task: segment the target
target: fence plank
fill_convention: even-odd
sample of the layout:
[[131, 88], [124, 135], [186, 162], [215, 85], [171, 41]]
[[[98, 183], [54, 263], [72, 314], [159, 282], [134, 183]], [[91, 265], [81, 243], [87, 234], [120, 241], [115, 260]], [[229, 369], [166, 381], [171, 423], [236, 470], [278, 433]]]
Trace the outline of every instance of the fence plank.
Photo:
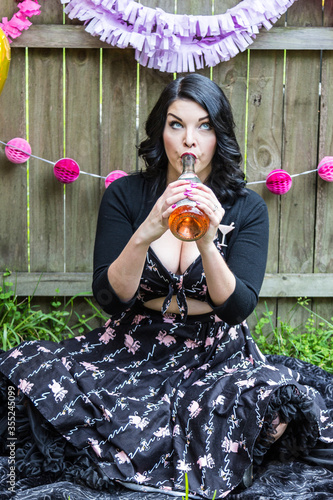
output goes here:
[[50, 24], [52, 23], [61, 25], [63, 22], [63, 10], [64, 6], [60, 2], [59, 0], [48, 0], [41, 3], [41, 7], [40, 11], [41, 11], [40, 15], [31, 17], [31, 21], [33, 25]]
[[[284, 66], [283, 55], [281, 51], [268, 53], [263, 51], [257, 52], [251, 51], [249, 85], [249, 107], [247, 137], [247, 182], [263, 181], [272, 170], [281, 168], [282, 144], [283, 104], [283, 76]], [[268, 191], [265, 184], [249, 185], [249, 188], [255, 191], [263, 197], [267, 204], [270, 218], [270, 241], [267, 268], [268, 272], [278, 272], [279, 213], [279, 198]]]
[[[317, 155], [318, 110], [319, 66], [319, 55], [308, 53], [306, 57], [293, 52], [287, 55], [286, 109], [285, 118], [285, 134], [286, 132], [283, 166], [289, 173], [294, 174], [310, 170], [316, 167]], [[315, 188], [316, 178], [315, 173], [295, 178], [290, 192], [282, 198], [282, 223], [280, 272], [297, 271], [307, 272], [312, 270], [315, 211]]]
[[[7, 267], [14, 270], [28, 270], [27, 233], [27, 163], [16, 165], [9, 161], [5, 155], [5, 147], [1, 144], [0, 153], [0, 254], [1, 269], [3, 270]], [[12, 55], [8, 76], [0, 96], [0, 124], [1, 130], [0, 141], [6, 142], [16, 137], [26, 138], [25, 105], [25, 49], [17, 49]]]
[[244, 156], [245, 146], [245, 133], [246, 111], [247, 79], [247, 53], [245, 52], [226, 62], [224, 62], [213, 68], [213, 80], [222, 88], [228, 99], [232, 107], [235, 124], [236, 125], [235, 132], [242, 154]]
[[[167, 73], [141, 66], [139, 66], [139, 94], [138, 99], [139, 104], [138, 121], [137, 142], [138, 144], [146, 137], [145, 130], [145, 123], [148, 116], [163, 89], [173, 78], [172, 74]], [[174, 0], [161, 0], [158, 2], [155, 0], [146, 0], [144, 4], [148, 7], [154, 7], [154, 6], [162, 8], [164, 11], [172, 13], [174, 12]], [[140, 162], [138, 166], [140, 168], [144, 168], [144, 164]]]
[[[20, 165], [15, 165], [6, 159], [4, 146], [0, 147], [0, 198], [1, 202], [0, 211], [0, 255], [1, 269], [7, 268], [18, 270], [28, 270], [27, 229], [27, 163]], [[11, 60], [7, 79], [0, 96], [0, 124], [3, 124], [0, 140], [6, 142], [15, 137], [21, 137], [26, 139], [25, 76], [25, 49], [19, 49], [11, 53]], [[1, 17], [11, 18], [18, 11], [17, 4], [10, 0], [1, 0]], [[22, 89], [18, 94], [17, 89]]]
[[[333, 239], [332, 213], [333, 209], [332, 184], [323, 180], [318, 176], [317, 194], [316, 229], [315, 272], [331, 272], [333, 269], [333, 257], [332, 253]], [[333, 156], [333, 139], [332, 135], [333, 123], [333, 117], [330, 104], [333, 98], [332, 78], [333, 66], [333, 53], [323, 54], [322, 68], [322, 72], [320, 118], [319, 161], [326, 156]]]
[[[317, 180], [317, 198], [316, 221], [315, 260], [315, 264], [314, 268], [315, 272], [330, 273], [333, 271], [333, 258], [332, 254], [333, 238], [332, 212], [333, 210], [333, 199], [332, 192], [333, 184], [322, 180], [318, 175]], [[333, 53], [323, 53], [322, 68], [320, 120], [319, 155], [318, 162], [325, 156], [333, 156], [333, 139], [332, 135], [333, 121], [333, 117], [330, 106], [333, 98], [333, 89], [331, 84], [333, 68]], [[332, 299], [314, 301], [314, 308], [316, 312], [326, 319], [332, 318], [333, 304]]]
[[[119, 169], [129, 172], [135, 169], [136, 159], [136, 64], [130, 53], [123, 53], [120, 49], [112, 51], [103, 51], [103, 86], [102, 109], [101, 136], [101, 175], [107, 176], [112, 170]], [[101, 183], [101, 196], [105, 190], [104, 183]]]
[[[252, 182], [265, 180], [268, 174], [273, 170], [281, 167], [283, 110], [283, 82], [284, 60], [282, 51], [271, 52], [250, 50], [248, 105], [247, 150], [247, 163], [246, 172], [248, 181]], [[255, 184], [248, 187], [260, 194], [266, 202], [268, 208], [270, 225], [268, 258], [266, 272], [271, 273], [278, 272], [280, 224], [280, 201], [278, 197], [268, 191], [265, 184]], [[270, 310], [276, 311], [276, 299], [265, 300]], [[261, 300], [256, 309], [259, 314], [264, 305]], [[274, 316], [271, 321], [277, 321]]]
[[[285, 126], [283, 166], [287, 171], [294, 174], [315, 168], [317, 159], [318, 135], [318, 108], [319, 98], [318, 94], [320, 73], [320, 52], [304, 52], [287, 50], [286, 73]], [[280, 259], [279, 272], [308, 272], [313, 270], [314, 257], [316, 185], [317, 178], [315, 174], [294, 178], [292, 190], [281, 198], [281, 228]], [[322, 25], [322, 6], [320, 1], [314, 3], [310, 0], [302, 0], [294, 3], [292, 7], [287, 11], [287, 25], [308, 28]], [[284, 318], [291, 307], [290, 300], [279, 301], [278, 308], [278, 315]], [[294, 317], [294, 321], [299, 323], [304, 320], [305, 311], [299, 310]]]
[[[78, 294], [91, 295], [92, 273], [69, 272], [63, 273], [13, 272], [11, 276], [5, 277], [0, 272], [0, 279], [12, 283], [16, 294], [19, 296], [27, 296], [31, 295], [40, 296], [54, 296], [58, 290], [57, 295], [62, 296], [72, 296]], [[261, 298], [268, 297], [333, 297], [333, 274], [311, 273], [306, 274], [288, 273], [276, 275], [277, 274], [265, 274], [264, 283], [260, 295]]]
[[306, 27], [321, 26], [322, 22], [322, 1], [314, 2], [311, 0], [299, 0], [294, 3], [287, 11], [287, 22], [288, 26], [302, 26]]
[[[35, 155], [55, 162], [63, 156], [63, 95], [62, 66], [63, 62], [61, 49], [54, 50], [42, 48], [38, 49], [29, 49], [29, 130], [32, 149]], [[50, 165], [35, 159], [30, 161], [29, 183], [30, 193], [30, 242], [31, 246], [30, 259], [31, 271], [64, 271], [64, 230], [63, 185], [58, 182], [53, 175]], [[59, 7], [57, 8], [54, 0], [52, 0], [43, 13], [42, 21], [46, 23], [60, 23]]]
[[[55, 162], [63, 156], [63, 115], [62, 92], [62, 51], [46, 49], [29, 49], [29, 104], [30, 142], [34, 155]], [[33, 158], [30, 162], [30, 232], [31, 254], [31, 270], [46, 271], [63, 271], [64, 247], [63, 210], [63, 185], [54, 178], [51, 165]]]
[[17, 3], [12, 0], [2, 0], [1, 3], [1, 19], [6, 18], [11, 19], [14, 14], [18, 12], [18, 10]]
[[324, 5], [323, 25], [324, 26], [332, 26], [333, 14], [333, 0], [325, 0]]
[[[82, 171], [94, 174], [100, 175], [99, 141], [100, 127], [99, 118], [100, 114], [99, 91], [99, 49], [69, 49], [66, 54], [66, 156], [72, 158], [77, 161]], [[96, 217], [100, 200], [100, 180], [82, 173], [75, 183], [66, 186], [65, 245], [65, 269], [69, 271], [88, 271], [92, 269], [92, 261], [94, 240], [96, 228]]]
[[[232, 107], [234, 119], [236, 127], [235, 132], [243, 156], [245, 149], [245, 131], [247, 99], [247, 73], [248, 71], [247, 50], [228, 61], [221, 63], [213, 68], [213, 79], [224, 91]], [[215, 3], [215, 10], [218, 12], [224, 12], [228, 9], [239, 3], [235, 0], [217, 0]]]
[[[333, 27], [280, 27], [276, 26], [267, 31], [263, 28], [250, 46], [251, 50], [282, 50], [286, 49], [293, 50], [333, 50]], [[114, 47], [87, 33], [82, 25], [46, 25], [33, 25], [18, 38], [12, 42], [12, 47], [15, 48], [29, 47], [34, 48], [38, 47], [51, 48], [99, 48], [114, 49]], [[134, 49], [123, 49], [131, 52], [133, 57]]]
[[[149, 69], [140, 67], [139, 70], [140, 79], [139, 92], [139, 119], [138, 140], [138, 144], [146, 137], [145, 130], [145, 122], [149, 114], [156, 102], [161, 92], [166, 85], [173, 80], [173, 75], [168, 73], [162, 73], [157, 70]], [[143, 162], [139, 162], [139, 168], [144, 168]]]

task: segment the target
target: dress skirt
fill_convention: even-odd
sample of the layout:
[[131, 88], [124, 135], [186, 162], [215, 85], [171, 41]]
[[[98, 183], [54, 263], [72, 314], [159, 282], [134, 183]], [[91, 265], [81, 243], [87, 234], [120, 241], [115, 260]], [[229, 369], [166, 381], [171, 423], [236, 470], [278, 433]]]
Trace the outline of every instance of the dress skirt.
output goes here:
[[[84, 335], [56, 343], [48, 341], [25, 342], [12, 350], [0, 353], [1, 397], [4, 401], [15, 386], [16, 438], [16, 465], [18, 477], [23, 477], [48, 471], [50, 476], [82, 481], [94, 489], [105, 489], [116, 482], [135, 488], [157, 488], [169, 494], [184, 493], [186, 473], [191, 495], [207, 498], [224, 498], [241, 483], [244, 473], [252, 463], [259, 463], [270, 453], [282, 459], [297, 456], [306, 456], [320, 439], [324, 446], [333, 443], [332, 409], [327, 409], [319, 391], [300, 380], [298, 373], [281, 364], [270, 364], [254, 342], [246, 322], [231, 327], [212, 314], [188, 317], [185, 324], [176, 314], [163, 314], [142, 308], [111, 316], [105, 325]], [[8, 442], [7, 405], [2, 400], [0, 428], [4, 448]], [[275, 423], [279, 420], [289, 424], [282, 438], [272, 445]]]

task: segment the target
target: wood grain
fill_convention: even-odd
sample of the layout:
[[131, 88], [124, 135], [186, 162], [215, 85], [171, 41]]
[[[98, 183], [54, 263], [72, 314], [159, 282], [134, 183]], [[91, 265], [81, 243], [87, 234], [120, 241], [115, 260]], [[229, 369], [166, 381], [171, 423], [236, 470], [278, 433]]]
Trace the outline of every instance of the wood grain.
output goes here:
[[[250, 47], [253, 50], [282, 50], [286, 49], [295, 50], [333, 50], [333, 27], [287, 27], [273, 27], [268, 31], [262, 29], [253, 42]], [[18, 38], [12, 42], [12, 48], [23, 47], [66, 48], [104, 48], [112, 50], [114, 47], [87, 33], [82, 25], [49, 25], [33, 25]], [[129, 48], [121, 50], [133, 52], [133, 49]]]
[[[57, 294], [61, 296], [72, 296], [78, 294], [91, 295], [92, 273], [71, 272], [63, 273], [37, 273], [15, 272], [10, 276], [5, 278], [5, 281], [12, 283], [17, 296], [53, 296]], [[267, 273], [265, 277], [260, 297], [313, 297], [333, 297], [333, 273], [303, 274], [284, 273], [278, 275]], [[0, 279], [4, 276], [0, 274]]]

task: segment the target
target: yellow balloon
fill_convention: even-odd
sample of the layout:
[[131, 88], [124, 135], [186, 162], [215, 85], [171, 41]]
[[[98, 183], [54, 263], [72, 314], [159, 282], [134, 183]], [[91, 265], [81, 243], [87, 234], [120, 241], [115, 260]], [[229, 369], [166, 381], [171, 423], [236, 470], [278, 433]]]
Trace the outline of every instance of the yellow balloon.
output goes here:
[[0, 27], [0, 95], [2, 91], [8, 74], [10, 62], [11, 56], [11, 51], [9, 43], [7, 38], [5, 34]]

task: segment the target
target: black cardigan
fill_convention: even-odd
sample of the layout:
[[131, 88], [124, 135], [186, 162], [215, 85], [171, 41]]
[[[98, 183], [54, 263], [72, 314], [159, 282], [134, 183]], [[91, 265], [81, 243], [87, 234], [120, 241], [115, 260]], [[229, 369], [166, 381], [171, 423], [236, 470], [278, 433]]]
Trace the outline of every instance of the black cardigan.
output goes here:
[[[268, 245], [268, 217], [266, 204], [260, 196], [253, 191], [246, 189], [246, 194], [240, 197], [230, 206], [222, 205], [225, 209], [225, 214], [221, 222], [226, 225], [234, 224], [236, 228], [227, 235], [228, 247], [224, 250], [226, 262], [236, 278], [236, 286], [234, 291], [224, 304], [219, 306], [214, 306], [208, 298], [208, 302], [217, 316], [228, 324], [238, 324], [247, 318], [252, 312], [256, 306], [265, 271]], [[116, 294], [109, 283], [107, 275], [108, 267], [119, 255], [133, 234], [145, 219], [156, 201], [157, 196], [153, 196], [151, 186], [142, 174], [134, 174], [117, 179], [106, 189], [100, 206], [95, 243], [94, 256], [93, 292], [96, 299], [105, 312], [112, 314], [126, 309], [135, 303], [136, 297], [127, 302], [121, 301]]]

